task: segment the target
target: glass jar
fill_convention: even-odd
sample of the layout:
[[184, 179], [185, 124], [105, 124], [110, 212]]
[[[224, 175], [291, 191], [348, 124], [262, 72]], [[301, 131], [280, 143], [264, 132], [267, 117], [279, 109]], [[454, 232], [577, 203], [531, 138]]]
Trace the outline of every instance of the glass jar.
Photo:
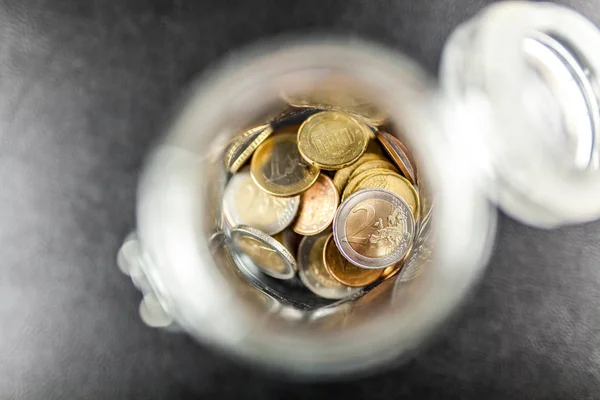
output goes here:
[[[598, 92], [594, 74], [600, 61], [591, 51], [600, 44], [600, 33], [580, 15], [560, 6], [545, 4], [503, 3], [490, 7], [457, 30], [445, 49], [440, 86], [408, 57], [370, 43], [326, 38], [271, 44], [239, 54], [212, 71], [194, 87], [186, 105], [165, 138], [149, 157], [139, 188], [136, 236], [127, 239], [119, 254], [119, 263], [145, 295], [139, 312], [148, 325], [178, 327], [203, 342], [280, 372], [312, 376], [336, 375], [368, 369], [410, 356], [458, 306], [483, 271], [493, 242], [496, 215], [490, 199], [519, 220], [536, 226], [552, 226], [591, 220], [600, 216], [600, 181], [598, 171]], [[420, 193], [430, 203], [436, 198], [432, 218], [427, 217], [427, 207], [423, 207], [420, 234], [402, 273], [367, 292], [333, 303], [321, 303], [243, 271], [243, 262], [230, 251], [221, 209], [222, 193], [228, 178], [221, 158], [232, 136], [282, 106], [281, 93], [316, 89], [333, 81], [351, 82], [371, 101], [386, 110], [402, 141], [413, 150], [420, 176]]]

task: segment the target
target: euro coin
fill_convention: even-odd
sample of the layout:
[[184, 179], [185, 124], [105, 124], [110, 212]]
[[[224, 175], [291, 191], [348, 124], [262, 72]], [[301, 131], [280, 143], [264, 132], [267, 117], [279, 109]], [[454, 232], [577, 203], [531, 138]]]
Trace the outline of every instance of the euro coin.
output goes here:
[[315, 235], [323, 231], [329, 227], [332, 222], [339, 203], [339, 194], [332, 181], [327, 175], [320, 174], [318, 179], [310, 188], [303, 192], [300, 198], [300, 208], [296, 219], [292, 227], [295, 232], [304, 236]]
[[372, 160], [374, 161], [369, 161], [361, 165], [357, 168], [355, 170], [348, 180], [352, 180], [353, 176], [357, 176], [365, 171], [369, 171], [375, 169], [384, 169], [389, 170], [394, 172], [398, 172], [398, 169], [394, 165], [389, 162], [385, 160]]
[[272, 195], [287, 197], [299, 194], [307, 189], [317, 180], [320, 171], [318, 167], [313, 166], [303, 159], [298, 150], [296, 135], [288, 133], [273, 136], [261, 144], [256, 150], [252, 159], [250, 169], [252, 178], [259, 188]]
[[340, 112], [322, 112], [309, 117], [300, 127], [298, 134], [298, 146], [301, 156], [311, 164], [326, 170], [338, 170], [356, 162], [365, 151], [368, 144], [367, 127], [347, 114]]
[[376, 160], [386, 160], [382, 155], [374, 153], [366, 152], [353, 164], [347, 167], [337, 170], [334, 175], [333, 180], [335, 186], [340, 194], [341, 194], [343, 190], [348, 182], [350, 177], [357, 167], [369, 161]]
[[420, 212], [420, 203], [419, 196], [417, 192], [407, 179], [391, 171], [383, 171], [376, 174], [373, 174], [367, 177], [358, 183], [354, 191], [370, 188], [378, 188], [387, 189], [397, 194], [404, 199], [409, 206], [415, 220], [418, 220]]
[[323, 254], [324, 263], [329, 274], [340, 283], [352, 287], [363, 287], [376, 281], [382, 275], [383, 269], [366, 269], [354, 265], [342, 256], [335, 243], [332, 234], [327, 239], [325, 245], [325, 250]]
[[397, 194], [385, 189], [373, 188], [358, 191], [349, 197], [337, 210], [333, 225], [333, 233], [336, 244], [344, 258], [353, 264], [367, 269], [383, 269], [396, 264], [400, 262], [411, 248], [415, 235], [415, 221], [409, 206], [405, 200]]
[[298, 274], [301, 280], [308, 289], [318, 296], [329, 299], [341, 299], [351, 295], [359, 291], [359, 288], [353, 288], [342, 284], [332, 277], [325, 267], [323, 256], [326, 242], [331, 233], [325, 232], [317, 235], [304, 237], [300, 244], [298, 255]]
[[223, 201], [223, 211], [226, 220], [232, 228], [241, 225], [247, 225], [261, 230], [270, 236], [282, 231], [291, 224], [298, 212], [300, 201], [300, 196], [284, 198], [272, 196], [259, 188], [252, 179], [248, 171], [242, 171], [231, 178], [224, 192]]
[[250, 158], [257, 147], [273, 133], [273, 129], [267, 125], [263, 125], [261, 126], [255, 127], [245, 132], [241, 135], [235, 138], [230, 145], [225, 155], [225, 164], [230, 173], [236, 173]]
[[230, 236], [234, 250], [242, 257], [248, 257], [254, 265], [264, 273], [274, 278], [287, 280], [293, 278], [297, 267], [296, 262], [293, 256], [283, 245], [273, 238], [260, 230], [250, 227], [241, 225], [231, 230]]
[[357, 187], [362, 181], [368, 177], [379, 174], [384, 173], [390, 170], [383, 168], [376, 168], [369, 170], [365, 171], [357, 175], [353, 174], [352, 178], [348, 182], [342, 194], [341, 200], [343, 201], [352, 194], [357, 191]]

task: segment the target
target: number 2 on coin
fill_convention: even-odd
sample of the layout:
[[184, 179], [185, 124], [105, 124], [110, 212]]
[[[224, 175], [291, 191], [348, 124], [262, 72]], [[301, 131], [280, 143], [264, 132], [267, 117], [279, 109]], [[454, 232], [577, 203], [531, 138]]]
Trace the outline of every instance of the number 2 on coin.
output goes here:
[[365, 236], [359, 237], [358, 235], [370, 226], [371, 226], [376, 214], [375, 208], [369, 204], [361, 205], [352, 211], [353, 214], [362, 211], [366, 212], [366, 215], [361, 224], [357, 228], [354, 232], [347, 232], [347, 238], [348, 242], [362, 244], [369, 239], [369, 236]]

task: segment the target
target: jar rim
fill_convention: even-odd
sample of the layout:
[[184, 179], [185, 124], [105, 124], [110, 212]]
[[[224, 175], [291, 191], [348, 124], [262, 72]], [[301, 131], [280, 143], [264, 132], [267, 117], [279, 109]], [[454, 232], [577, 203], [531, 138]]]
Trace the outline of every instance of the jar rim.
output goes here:
[[[433, 88], [426, 73], [412, 61], [401, 54], [394, 54], [373, 43], [319, 38], [318, 42], [305, 40], [281, 48], [253, 49], [231, 59], [214, 72], [204, 77], [163, 144], [150, 159], [142, 179], [138, 195], [138, 234], [151, 260], [154, 279], [160, 279], [164, 297], [168, 298], [177, 323], [197, 337], [268, 366], [280, 366], [284, 371], [315, 375], [324, 375], [355, 371], [382, 364], [407, 353], [428, 337], [465, 296], [482, 271], [490, 248], [490, 239], [495, 231], [495, 215], [467, 172], [442, 180], [427, 170], [446, 171], [461, 165], [446, 152], [444, 133], [431, 117]], [[306, 332], [274, 332], [262, 330], [260, 323], [244, 313], [242, 305], [222, 277], [210, 271], [213, 262], [200, 228], [207, 218], [203, 213], [204, 200], [195, 199], [192, 186], [203, 179], [201, 163], [208, 161], [204, 154], [195, 154], [193, 149], [206, 148], [204, 140], [222, 140], [216, 134], [224, 120], [223, 108], [246, 99], [240, 92], [258, 84], [273, 89], [274, 82], [303, 70], [319, 71], [321, 67], [342, 68], [378, 90], [393, 120], [400, 118], [417, 152], [435, 158], [436, 167], [424, 168], [439, 193], [436, 209], [435, 230], [453, 232], [451, 244], [441, 242], [436, 248], [436, 272], [423, 278], [423, 292], [418, 295], [410, 311], [396, 311], [389, 320], [373, 319], [371, 324], [335, 335], [329, 339], [306, 336]], [[243, 104], [256, 112], [268, 99], [258, 99], [252, 104]], [[457, 219], [462, 223], [458, 233], [455, 228]]]

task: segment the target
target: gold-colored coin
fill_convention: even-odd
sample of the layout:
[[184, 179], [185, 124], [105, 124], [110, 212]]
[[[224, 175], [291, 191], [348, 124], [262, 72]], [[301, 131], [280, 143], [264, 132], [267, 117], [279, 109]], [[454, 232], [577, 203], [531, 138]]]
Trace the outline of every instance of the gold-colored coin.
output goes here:
[[343, 201], [352, 194], [357, 191], [358, 185], [365, 179], [370, 176], [390, 171], [384, 168], [378, 168], [362, 172], [361, 174], [355, 175], [349, 180], [343, 192], [341, 200]]
[[415, 185], [417, 181], [417, 175], [413, 160], [405, 145], [396, 137], [386, 132], [379, 132], [375, 135], [387, 153], [392, 159], [412, 185]]
[[392, 171], [398, 173], [398, 169], [392, 164], [388, 161], [384, 160], [374, 160], [365, 163], [359, 166], [353, 173], [348, 180], [353, 180], [353, 177], [357, 176], [366, 171], [377, 169], [384, 169]]
[[298, 148], [300, 153], [309, 163], [328, 170], [338, 170], [356, 162], [365, 151], [368, 144], [367, 127], [346, 113], [329, 111], [315, 114], [307, 119], [300, 127], [298, 134]]
[[273, 133], [273, 131], [271, 127], [267, 125], [261, 125], [253, 128], [243, 133], [232, 141], [225, 155], [225, 164], [227, 169], [232, 173], [236, 173], [250, 158], [257, 147]]
[[298, 151], [296, 135], [287, 133], [286, 134], [276, 135], [262, 143], [256, 150], [251, 162], [251, 175], [255, 183], [264, 191], [275, 196], [287, 197], [296, 195], [306, 190], [317, 180], [320, 171], [318, 167], [312, 166], [303, 159]]
[[354, 265], [344, 258], [337, 248], [332, 234], [326, 240], [323, 256], [325, 266], [330, 275], [339, 282], [347, 286], [354, 287], [362, 287], [374, 282], [382, 275], [384, 269], [365, 269]]
[[316, 182], [300, 196], [300, 209], [297, 217], [292, 229], [297, 233], [306, 236], [315, 235], [327, 229], [332, 222], [339, 203], [339, 194], [332, 181], [327, 175], [320, 174]]
[[389, 190], [397, 194], [404, 199], [409, 206], [414, 217], [417, 221], [420, 211], [420, 202], [418, 194], [414, 188], [407, 179], [391, 171], [380, 171], [379, 173], [367, 177], [360, 182], [355, 189], [354, 192], [368, 188], [380, 188]]
[[347, 184], [351, 175], [354, 171], [358, 167], [366, 162], [374, 160], [385, 160], [384, 156], [376, 153], [365, 152], [356, 162], [349, 166], [336, 171], [333, 180], [334, 184], [340, 193], [341, 194], [344, 188]]
[[227, 149], [224, 156], [224, 160], [227, 167], [231, 163], [235, 157], [236, 153], [240, 150], [239, 143], [240, 142], [250, 137], [255, 136], [264, 130], [268, 125], [261, 124], [253, 127], [237, 135], [233, 136]]
[[300, 196], [290, 197], [285, 198], [272, 196], [259, 188], [252, 179], [249, 172], [242, 170], [231, 178], [224, 192], [222, 207], [225, 218], [231, 227], [235, 227], [239, 225], [247, 225], [261, 230], [270, 235], [281, 231], [291, 224], [298, 212], [300, 201]]
[[339, 288], [344, 286], [342, 284], [331, 276], [325, 267], [323, 254], [325, 250], [325, 245], [327, 242], [327, 238], [331, 235], [326, 233], [318, 238], [309, 253], [309, 268], [312, 275], [319, 284], [325, 287], [332, 288]]

